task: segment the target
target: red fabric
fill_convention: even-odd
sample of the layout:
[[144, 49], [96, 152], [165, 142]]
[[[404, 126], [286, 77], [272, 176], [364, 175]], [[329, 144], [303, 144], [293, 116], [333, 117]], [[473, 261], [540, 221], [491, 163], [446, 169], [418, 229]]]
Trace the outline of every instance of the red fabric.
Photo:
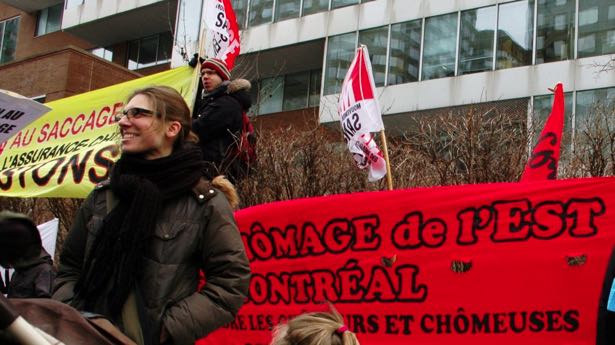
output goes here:
[[351, 80], [357, 80], [359, 81], [352, 84], [354, 94], [357, 101], [374, 98], [373, 90], [371, 86], [369, 72], [365, 59], [365, 49], [359, 48], [357, 50], [357, 61], [352, 72]]
[[206, 283], [206, 279], [203, 271], [201, 270], [199, 270], [199, 279], [197, 289], [197, 291], [199, 291], [203, 288]]
[[555, 94], [551, 112], [544, 127], [525, 168], [520, 181], [557, 180], [557, 171], [560, 154], [561, 141], [564, 124], [564, 97], [562, 83], [557, 83], [555, 90]]
[[470, 344], [474, 345], [541, 344], [595, 344], [601, 297], [605, 290], [608, 261], [615, 244], [615, 177], [516, 183], [505, 183], [426, 188], [338, 195], [266, 204], [238, 211], [236, 215], [253, 270], [249, 299], [233, 323], [202, 340], [197, 344], [269, 344], [273, 326], [305, 311], [325, 310], [329, 300], [344, 317], [349, 330], [356, 332], [361, 344]]
[[224, 5], [225, 13], [227, 19], [229, 24], [229, 30], [228, 28], [230, 42], [236, 40], [237, 42], [236, 48], [229, 50], [225, 60], [225, 63], [229, 71], [233, 69], [235, 62], [236, 57], [240, 54], [240, 41], [239, 30], [234, 10], [232, 6], [231, 0], [222, 0]]

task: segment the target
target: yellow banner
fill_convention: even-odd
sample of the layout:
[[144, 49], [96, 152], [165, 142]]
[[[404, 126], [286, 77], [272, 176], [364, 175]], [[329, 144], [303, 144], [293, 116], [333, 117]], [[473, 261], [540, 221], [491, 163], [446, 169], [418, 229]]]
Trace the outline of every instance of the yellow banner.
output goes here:
[[177, 89], [188, 103], [192, 100], [193, 88], [192, 80], [197, 77], [194, 69], [185, 66], [90, 92], [47, 103], [52, 110], [26, 127], [0, 146], [0, 195], [11, 197], [60, 197], [85, 198], [96, 184], [108, 178], [110, 168], [114, 161], [119, 158], [119, 128], [112, 122], [113, 114], [122, 109], [127, 96], [135, 89], [153, 85], [166, 85]]

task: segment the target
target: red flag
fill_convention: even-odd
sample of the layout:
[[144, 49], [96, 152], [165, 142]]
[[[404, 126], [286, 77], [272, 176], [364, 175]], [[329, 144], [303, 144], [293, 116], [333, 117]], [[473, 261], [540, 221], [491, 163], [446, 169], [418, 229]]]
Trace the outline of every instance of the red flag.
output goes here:
[[555, 94], [551, 112], [540, 136], [529, 159], [521, 178], [521, 182], [543, 180], [553, 180], [557, 179], [557, 172], [560, 155], [560, 149], [564, 123], [564, 102], [563, 85], [559, 82], [554, 89]]
[[232, 70], [236, 58], [240, 52], [240, 44], [239, 31], [235, 15], [230, 0], [205, 0], [205, 24], [207, 28], [207, 39], [205, 43], [205, 51], [209, 57], [217, 58], [224, 61], [229, 70]]

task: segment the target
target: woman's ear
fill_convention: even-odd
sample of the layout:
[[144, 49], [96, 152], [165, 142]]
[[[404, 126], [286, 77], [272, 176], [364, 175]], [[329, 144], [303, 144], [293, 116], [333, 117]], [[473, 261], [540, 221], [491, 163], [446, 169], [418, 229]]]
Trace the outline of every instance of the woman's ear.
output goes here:
[[167, 138], [172, 139], [173, 139], [181, 132], [182, 126], [180, 122], [176, 121], [169, 121], [166, 129], [166, 133]]

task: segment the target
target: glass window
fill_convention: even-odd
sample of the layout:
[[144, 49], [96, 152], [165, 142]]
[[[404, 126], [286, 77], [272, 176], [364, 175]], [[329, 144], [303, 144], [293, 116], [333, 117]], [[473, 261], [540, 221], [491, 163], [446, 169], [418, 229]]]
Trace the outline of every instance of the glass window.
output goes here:
[[[553, 94], [548, 95], [535, 96], [533, 101], [532, 122], [532, 145], [534, 145], [542, 132], [544, 125], [551, 112], [553, 103]], [[572, 92], [568, 92], [564, 94], [565, 120], [562, 141], [562, 152], [566, 152], [571, 143], [572, 124], [573, 96]]]
[[264, 79], [260, 82], [259, 97], [259, 114], [267, 114], [282, 111], [283, 107], [284, 81], [284, 76]]
[[139, 46], [139, 42], [137, 39], [136, 41], [132, 41], [129, 43], [128, 56], [128, 62], [127, 66], [129, 70], [134, 70], [138, 68], [138, 62]]
[[63, 3], [58, 4], [44, 9], [38, 12], [37, 25], [36, 32], [36, 36], [42, 35], [61, 30], [61, 25], [63, 10]]
[[42, 95], [40, 96], [32, 97], [31, 99], [39, 103], [43, 103], [44, 104], [46, 100], [46, 95]]
[[459, 47], [459, 60], [458, 75], [493, 70], [493, 65], [494, 38], [496, 23], [496, 6], [489, 7], [461, 12], [460, 40]]
[[200, 25], [200, 16], [194, 14], [201, 13], [202, 7], [202, 0], [180, 0], [176, 29], [176, 40], [175, 44], [182, 48], [182, 53], [186, 54], [188, 61], [196, 51], [198, 45]]
[[130, 42], [128, 52], [128, 68], [132, 70], [153, 66], [155, 65], [169, 62], [172, 51], [172, 37], [170, 32], [166, 32], [159, 34], [146, 37], [136, 40]]
[[65, 8], [68, 9], [75, 7], [84, 3], [84, 0], [66, 0], [65, 3]]
[[139, 53], [139, 68], [149, 67], [155, 65], [157, 57], [158, 39], [158, 35], [154, 35], [156, 36], [151, 36], [140, 40]]
[[346, 74], [355, 54], [356, 44], [356, 33], [352, 32], [352, 33], [329, 37], [328, 41], [327, 50], [325, 75], [324, 92], [325, 95], [330, 94], [339, 93]]
[[501, 69], [529, 65], [532, 63], [533, 28], [533, 0], [529, 1], [520, 1], [504, 4], [499, 6], [498, 24], [497, 55], [497, 68]]
[[588, 122], [596, 116], [604, 115], [598, 112], [605, 112], [608, 108], [612, 108], [615, 102], [615, 88], [607, 88], [605, 89], [600, 89], [577, 92], [575, 119], [575, 132], [580, 133], [587, 130]]
[[310, 71], [302, 72], [286, 75], [284, 82], [284, 92], [283, 111], [307, 108], [308, 98], [310, 76]]
[[359, 0], [332, 0], [331, 3], [331, 5], [332, 9], [357, 4], [359, 3]]
[[244, 0], [232, 0], [232, 6], [235, 13], [236, 19], [237, 22], [240, 29], [244, 29], [245, 27], [246, 14], [247, 10], [248, 1]]
[[328, 10], [329, 2], [329, 0], [303, 0], [303, 11], [302, 15], [308, 15]]
[[92, 54], [102, 58], [108, 61], [112, 61], [113, 59], [113, 51], [110, 50], [105, 48], [95, 48], [90, 51]]
[[157, 52], [157, 63], [169, 62], [171, 60], [172, 48], [173, 50], [172, 43], [173, 38], [171, 32], [167, 32], [159, 35], [159, 40]]
[[359, 32], [359, 43], [367, 46], [371, 63], [374, 80], [376, 86], [384, 86], [385, 78], [387, 54], [388, 26], [381, 27], [365, 30]]
[[391, 26], [390, 50], [388, 78], [388, 85], [392, 85], [411, 82], [418, 81], [419, 77], [420, 48], [421, 40], [421, 32], [422, 20], [414, 20], [414, 21], [396, 24]]
[[543, 0], [538, 0], [537, 12], [536, 63], [551, 62], [565, 60], [573, 58], [574, 40], [575, 0], [566, 0], [554, 2]]
[[250, 98], [252, 102], [252, 106], [249, 108], [248, 113], [251, 116], [258, 115], [259, 113], [259, 98], [261, 86], [261, 82], [258, 80], [251, 80], [251, 88], [249, 89], [250, 97]]
[[14, 18], [10, 19], [0, 22], [0, 63], [4, 63], [12, 61], [15, 59], [16, 46], [17, 42], [17, 37], [19, 25], [19, 16]]
[[300, 0], [276, 0], [276, 6], [275, 21], [281, 21], [287, 19], [299, 17], [301, 2]]
[[612, 0], [584, 0], [579, 2], [579, 22], [578, 45], [578, 58], [600, 55], [610, 54], [615, 53], [615, 7]]
[[262, 24], [272, 22], [273, 0], [250, 0], [249, 19], [249, 26], [254, 26]]
[[453, 76], [455, 72], [456, 39], [457, 35], [457, 13], [450, 14], [427, 18], [425, 21], [424, 46], [423, 56], [422, 79], [425, 80]]
[[579, 25], [581, 26], [585, 26], [595, 24], [598, 22], [598, 6], [586, 7], [588, 6], [580, 6], [579, 13]]
[[309, 94], [309, 98], [308, 107], [314, 107], [319, 106], [321, 82], [322, 70], [315, 70], [311, 72], [310, 81]]

